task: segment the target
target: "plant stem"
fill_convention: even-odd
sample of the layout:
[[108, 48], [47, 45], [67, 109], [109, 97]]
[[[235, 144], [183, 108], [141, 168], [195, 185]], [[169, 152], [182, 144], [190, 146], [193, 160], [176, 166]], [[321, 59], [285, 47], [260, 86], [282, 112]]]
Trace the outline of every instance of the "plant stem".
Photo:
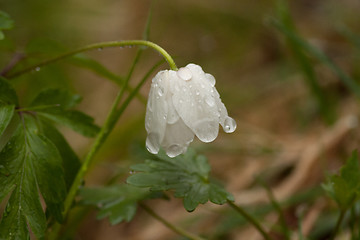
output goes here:
[[140, 206], [150, 215], [161, 222], [162, 223], [167, 227], [176, 233], [177, 233], [182, 236], [183, 236], [192, 240], [204, 240], [204, 239], [191, 233], [190, 233], [183, 229], [174, 225], [163, 218], [155, 213], [155, 212], [146, 205], [142, 203], [139, 203]]
[[265, 232], [265, 231], [258, 221], [250, 215], [243, 209], [239, 206], [233, 203], [232, 201], [228, 200], [227, 199], [227, 203], [234, 209], [238, 212], [247, 220], [259, 231], [264, 238], [264, 239], [268, 240], [272, 240], [272, 239], [269, 235], [269, 234]]
[[[90, 151], [86, 157], [70, 189], [66, 199], [65, 199], [63, 215], [65, 219], [70, 208], [84, 177], [93, 161], [93, 159], [96, 153], [105, 141], [108, 136], [114, 127], [117, 121], [125, 110], [128, 105], [135, 96], [146, 81], [156, 68], [157, 68], [163, 63], [163, 59], [153, 66], [142, 79], [135, 88], [129, 95], [118, 109], [116, 108], [121, 99], [123, 94], [124, 88], [122, 88], [116, 98], [113, 104], [109, 114], [94, 143]], [[53, 227], [53, 228], [49, 235], [48, 239], [57, 239], [58, 236], [61, 229], [61, 225], [57, 222]], [[127, 76], [130, 77], [132, 69]]]
[[347, 211], [346, 209], [342, 209], [338, 218], [337, 221], [334, 231], [330, 239], [330, 240], [334, 240], [339, 230], [345, 215], [346, 211]]
[[178, 70], [177, 66], [172, 58], [163, 48], [156, 44], [152, 42], [144, 40], [127, 40], [123, 41], [114, 41], [91, 44], [84, 47], [73, 50], [62, 54], [53, 58], [51, 58], [39, 63], [26, 68], [17, 72], [11, 73], [4, 75], [8, 78], [14, 78], [26, 73], [33, 71], [48, 64], [53, 63], [73, 55], [83, 52], [95, 49], [101, 49], [109, 47], [115, 47], [138, 46], [146, 46], [151, 48], [155, 50], [161, 54], [165, 58], [169, 65], [172, 70]]

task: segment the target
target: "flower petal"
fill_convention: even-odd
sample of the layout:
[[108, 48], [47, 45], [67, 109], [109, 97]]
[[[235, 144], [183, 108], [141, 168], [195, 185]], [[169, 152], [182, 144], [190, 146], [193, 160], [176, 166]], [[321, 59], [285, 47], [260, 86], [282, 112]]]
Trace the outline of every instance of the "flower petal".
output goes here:
[[164, 137], [166, 125], [166, 118], [168, 110], [167, 98], [168, 96], [168, 71], [161, 71], [154, 77], [152, 82], [147, 105], [145, 120], [145, 127], [148, 133], [148, 136], [146, 142], [146, 146], [149, 151], [154, 154], [158, 152], [162, 141]]
[[164, 149], [169, 157], [174, 157], [182, 153], [186, 152], [188, 145], [193, 141], [194, 135], [194, 134], [189, 127], [188, 128], [180, 117], [178, 121], [172, 124], [167, 124], [166, 129], [165, 135], [163, 141], [161, 145]]
[[214, 92], [214, 86], [215, 82], [213, 79], [209, 80], [210, 76], [205, 74], [200, 66], [193, 64], [188, 64], [185, 68], [191, 71], [192, 76], [190, 80], [185, 80], [177, 76], [177, 80], [171, 81], [171, 90], [173, 94], [173, 103], [176, 110], [184, 122], [196, 135], [202, 142], [211, 142], [218, 136], [219, 112]]

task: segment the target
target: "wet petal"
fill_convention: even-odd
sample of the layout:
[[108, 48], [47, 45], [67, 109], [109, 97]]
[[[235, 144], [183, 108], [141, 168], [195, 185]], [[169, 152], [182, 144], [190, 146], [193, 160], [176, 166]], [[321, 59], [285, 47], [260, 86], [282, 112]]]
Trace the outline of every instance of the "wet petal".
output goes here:
[[148, 136], [146, 141], [146, 145], [149, 151], [153, 153], [157, 153], [160, 147], [160, 143], [161, 143], [165, 133], [166, 123], [168, 108], [167, 98], [168, 94], [168, 82], [166, 77], [167, 71], [161, 71], [155, 76], [151, 85], [147, 107], [145, 119], [145, 127], [148, 133]]
[[185, 125], [185, 124], [180, 117], [178, 121], [172, 124], [167, 124], [165, 134], [163, 141], [161, 145], [164, 149], [169, 157], [174, 157], [182, 153], [186, 152], [188, 145], [193, 141], [194, 135], [190, 128]]

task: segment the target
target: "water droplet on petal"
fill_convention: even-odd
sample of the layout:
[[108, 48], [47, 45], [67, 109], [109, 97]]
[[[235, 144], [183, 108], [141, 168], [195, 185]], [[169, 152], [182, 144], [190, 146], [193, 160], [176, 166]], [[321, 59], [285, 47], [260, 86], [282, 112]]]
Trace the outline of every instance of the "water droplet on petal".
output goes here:
[[177, 72], [178, 78], [179, 76], [182, 80], [187, 81], [191, 80], [192, 76], [192, 74], [190, 70], [188, 68], [184, 67], [185, 68], [180, 68]]
[[196, 95], [199, 96], [200, 94], [200, 93], [197, 89], [196, 91]]
[[161, 87], [159, 87], [158, 90], [158, 94], [160, 97], [163, 96], [164, 93], [164, 89]]
[[166, 151], [167, 155], [172, 158], [177, 156], [183, 152], [183, 148], [179, 145], [178, 144], [174, 144], [170, 146], [169, 146]]
[[208, 73], [205, 74], [205, 75], [211, 86], [214, 87], [216, 82], [216, 81], [213, 75], [212, 75]]
[[232, 118], [227, 116], [224, 121], [224, 126], [223, 128], [226, 133], [230, 133], [234, 132], [237, 126], [235, 120]]
[[207, 97], [205, 100], [206, 103], [211, 107], [215, 105], [215, 101], [214, 98], [210, 97]]
[[160, 146], [159, 135], [156, 133], [149, 133], [146, 140], [146, 147], [149, 152], [153, 154], [157, 154], [159, 150]]
[[203, 142], [211, 142], [216, 139], [217, 135], [218, 135], [219, 123], [215, 121], [213, 121], [209, 119], [203, 119], [205, 120], [201, 120], [194, 124], [194, 126], [193, 130], [197, 137]]

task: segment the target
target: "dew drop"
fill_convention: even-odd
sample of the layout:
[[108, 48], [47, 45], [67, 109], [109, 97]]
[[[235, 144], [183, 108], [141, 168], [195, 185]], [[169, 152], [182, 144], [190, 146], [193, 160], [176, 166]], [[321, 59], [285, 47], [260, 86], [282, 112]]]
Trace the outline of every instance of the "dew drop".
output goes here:
[[164, 93], [164, 89], [161, 87], [159, 87], [158, 90], [158, 94], [160, 97], [163, 96]]
[[178, 144], [174, 144], [170, 146], [169, 146], [166, 151], [167, 155], [172, 158], [177, 156], [183, 152], [183, 148]]
[[104, 49], [101, 47], [96, 50], [101, 51]]
[[159, 139], [159, 135], [156, 133], [149, 133], [146, 140], [146, 147], [149, 152], [153, 154], [157, 154], [159, 150], [160, 146]]
[[36, 67], [35, 70], [36, 71], [38, 72], [42, 69], [40, 67]]
[[136, 171], [132, 170], [128, 173], [130, 174], [134, 174], [135, 172]]
[[197, 89], [196, 92], [195, 92], [198, 97], [200, 94], [200, 93]]
[[207, 97], [205, 100], [206, 103], [211, 107], [215, 105], [215, 101], [214, 98], [210, 97]]
[[224, 126], [223, 128], [226, 133], [230, 133], [234, 132], [237, 126], [235, 120], [232, 118], [227, 116], [224, 121]]
[[177, 72], [178, 78], [179, 76], [182, 80], [187, 81], [191, 80], [192, 76], [192, 75], [191, 71], [187, 68], [183, 67], [185, 68], [180, 68]]
[[213, 75], [212, 75], [208, 73], [205, 74], [205, 75], [211, 86], [214, 87], [216, 82], [216, 81]]
[[180, 98], [179, 103], [182, 104], [183, 102], [182, 98], [181, 100]]
[[186, 92], [186, 87], [184, 87], [182, 88], [183, 92]]

